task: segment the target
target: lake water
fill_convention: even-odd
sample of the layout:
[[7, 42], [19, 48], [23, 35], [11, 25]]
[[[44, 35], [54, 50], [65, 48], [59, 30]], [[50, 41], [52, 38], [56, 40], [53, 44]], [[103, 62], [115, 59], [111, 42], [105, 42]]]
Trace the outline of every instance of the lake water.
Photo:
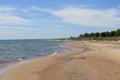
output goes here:
[[57, 41], [47, 40], [35, 39], [33, 40], [0, 40], [0, 64], [8, 61], [13, 61], [19, 58], [25, 59], [30, 58], [42, 56], [48, 55], [53, 53], [58, 52], [56, 53], [62, 52], [66, 50], [68, 50], [62, 47], [65, 43], [65, 41]]

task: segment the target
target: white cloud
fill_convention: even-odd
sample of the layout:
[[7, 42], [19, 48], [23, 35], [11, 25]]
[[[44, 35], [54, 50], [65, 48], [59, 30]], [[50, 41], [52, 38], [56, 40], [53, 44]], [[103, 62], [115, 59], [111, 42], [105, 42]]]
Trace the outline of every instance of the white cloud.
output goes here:
[[16, 10], [16, 8], [4, 6], [0, 6], [0, 11], [12, 11]]
[[54, 11], [55, 10], [47, 9], [39, 8], [35, 6], [34, 6], [29, 9], [34, 10], [40, 11], [53, 13]]
[[50, 13], [55, 16], [62, 19], [62, 21], [65, 21], [63, 22], [79, 25], [83, 26], [87, 26], [102, 27], [116, 27], [120, 26], [120, 11], [117, 9], [110, 9], [102, 10], [98, 9], [84, 8], [70, 7], [59, 10], [55, 10], [43, 9], [37, 7], [33, 7], [32, 9], [40, 11], [42, 11]]
[[29, 12], [29, 9], [22, 9], [21, 11], [25, 13], [25, 14], [29, 14], [30, 10]]
[[[27, 34], [25, 33], [27, 33], [31, 34], [29, 33], [34, 32], [38, 30], [38, 29], [32, 27], [28, 27], [16, 26], [0, 26], [0, 31], [1, 29], [0, 33], [0, 37], [1, 36], [4, 36], [2, 37], [7, 36], [6, 38], [7, 38], [13, 35], [17, 35], [19, 36], [19, 35], [23, 36]], [[13, 37], [14, 37], [15, 36], [13, 36]], [[0, 38], [1, 40], [1, 37]]]
[[17, 8], [4, 6], [0, 6], [0, 24], [12, 23], [13, 24], [23, 24], [28, 23], [33, 21], [26, 19], [19, 16], [17, 16], [18, 10], [20, 9]]
[[120, 8], [120, 5], [118, 5], [118, 8]]
[[10, 29], [12, 30], [16, 30], [19, 31], [17, 30], [21, 31], [19, 30], [26, 31], [38, 30], [33, 27], [28, 27], [16, 26], [0, 26], [0, 30], [3, 30], [1, 29], [5, 30], [9, 30]]
[[4, 24], [2, 23], [8, 23], [21, 24], [28, 23], [32, 21], [25, 19], [18, 16], [5, 14], [0, 14], [0, 23]]
[[[24, 26], [0, 26], [0, 39], [25, 39], [34, 38], [39, 38], [40, 36], [41, 35], [36, 35], [38, 31], [39, 34], [40, 33], [39, 29], [36, 28], [31, 26], [28, 27]], [[36, 36], [37, 36], [38, 37], [36, 37]]]

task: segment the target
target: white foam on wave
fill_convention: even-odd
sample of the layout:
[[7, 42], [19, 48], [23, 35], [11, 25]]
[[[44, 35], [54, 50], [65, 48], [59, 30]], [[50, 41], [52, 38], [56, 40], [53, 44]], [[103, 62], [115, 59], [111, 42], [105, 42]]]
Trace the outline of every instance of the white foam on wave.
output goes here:
[[56, 56], [57, 52], [56, 50], [54, 54], [55, 54]]

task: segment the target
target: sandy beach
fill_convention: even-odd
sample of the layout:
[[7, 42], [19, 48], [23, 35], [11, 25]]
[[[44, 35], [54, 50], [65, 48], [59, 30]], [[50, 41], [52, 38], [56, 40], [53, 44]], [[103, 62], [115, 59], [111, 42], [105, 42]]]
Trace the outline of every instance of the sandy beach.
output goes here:
[[1, 78], [1, 80], [120, 80], [120, 42], [118, 41], [116, 42], [112, 41], [108, 42], [106, 41], [102, 42], [94, 41], [74, 41], [76, 42], [71, 42], [67, 47], [72, 49], [73, 50], [69, 51], [59, 54], [55, 55], [51, 55], [44, 58], [31, 61], [25, 64], [20, 65], [13, 68], [6, 72]]

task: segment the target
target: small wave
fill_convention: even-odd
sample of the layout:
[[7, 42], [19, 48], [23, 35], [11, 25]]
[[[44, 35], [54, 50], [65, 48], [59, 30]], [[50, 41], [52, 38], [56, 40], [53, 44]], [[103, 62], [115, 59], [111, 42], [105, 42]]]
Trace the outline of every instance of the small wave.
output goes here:
[[20, 58], [16, 58], [15, 61], [18, 62], [22, 61], [27, 58], [25, 57], [18, 57]]

